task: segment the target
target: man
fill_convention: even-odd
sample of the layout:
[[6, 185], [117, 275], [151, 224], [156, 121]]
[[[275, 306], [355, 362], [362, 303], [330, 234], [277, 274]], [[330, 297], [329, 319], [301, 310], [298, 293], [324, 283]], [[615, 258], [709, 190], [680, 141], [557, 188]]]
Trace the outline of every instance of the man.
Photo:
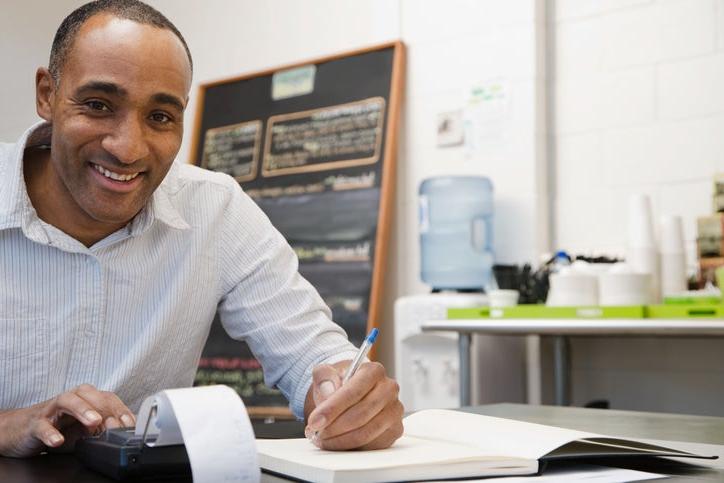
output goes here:
[[173, 162], [181, 144], [184, 112], [191, 84], [192, 60], [182, 35], [163, 15], [137, 0], [101, 0], [80, 7], [64, 20], [55, 36], [48, 69], [39, 68], [36, 75], [36, 109], [44, 122], [30, 128], [15, 145], [0, 145], [0, 429], [0, 455], [28, 456], [49, 448], [70, 448], [80, 435], [107, 428], [132, 425], [142, 398], [163, 389], [190, 385], [215, 312], [231, 336], [245, 339], [262, 363], [267, 383], [281, 388], [296, 415], [307, 417], [307, 433], [319, 447], [330, 449], [372, 449], [390, 446], [402, 433], [402, 406], [397, 397], [398, 387], [378, 363], [365, 363], [344, 387], [340, 377], [355, 352], [314, 289], [299, 275], [293, 250], [231, 177]]

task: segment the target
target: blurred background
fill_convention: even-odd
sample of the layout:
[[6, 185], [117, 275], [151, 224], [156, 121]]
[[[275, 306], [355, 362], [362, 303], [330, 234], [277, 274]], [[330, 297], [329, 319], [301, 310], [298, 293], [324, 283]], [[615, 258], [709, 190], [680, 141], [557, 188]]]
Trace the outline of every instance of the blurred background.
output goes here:
[[[394, 303], [399, 298], [430, 293], [432, 287], [421, 278], [419, 192], [421, 181], [436, 176], [485, 176], [494, 186], [493, 254], [495, 264], [539, 267], [560, 249], [571, 255], [625, 259], [630, 242], [631, 197], [645, 195], [655, 227], [663, 215], [681, 217], [686, 276], [700, 282], [699, 219], [714, 214], [714, 179], [724, 166], [724, 0], [227, 0], [193, 1], [153, 0], [148, 2], [172, 20], [187, 40], [195, 61], [194, 86], [186, 116], [186, 136], [178, 160], [189, 162], [197, 84], [399, 39], [406, 45], [407, 57], [390, 246], [384, 286], [382, 331], [377, 356], [395, 372]], [[572, 339], [572, 404], [577, 405], [604, 398], [614, 408], [724, 415], [724, 351], [719, 339], [577, 338]], [[2, 68], [0, 139], [11, 143], [37, 118], [34, 106], [34, 69], [46, 64], [53, 35], [64, 16], [84, 2], [72, 0], [3, 2], [0, 23], [0, 64]], [[498, 379], [477, 389], [477, 402], [526, 400], [524, 341], [512, 338], [478, 341], [503, 353], [485, 363]], [[543, 403], [551, 399], [546, 357], [551, 348], [542, 343]]]

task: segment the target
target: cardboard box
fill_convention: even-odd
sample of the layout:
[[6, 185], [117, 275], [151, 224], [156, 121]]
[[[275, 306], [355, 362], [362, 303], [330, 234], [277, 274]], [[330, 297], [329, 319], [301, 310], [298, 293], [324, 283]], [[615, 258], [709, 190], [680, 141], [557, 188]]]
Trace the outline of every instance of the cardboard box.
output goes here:
[[710, 216], [697, 218], [697, 241], [698, 255], [699, 259], [714, 257], [720, 257], [724, 256], [724, 213]]
[[707, 282], [717, 285], [717, 269], [724, 266], [724, 257], [708, 257], [699, 259], [699, 287], [703, 289]]

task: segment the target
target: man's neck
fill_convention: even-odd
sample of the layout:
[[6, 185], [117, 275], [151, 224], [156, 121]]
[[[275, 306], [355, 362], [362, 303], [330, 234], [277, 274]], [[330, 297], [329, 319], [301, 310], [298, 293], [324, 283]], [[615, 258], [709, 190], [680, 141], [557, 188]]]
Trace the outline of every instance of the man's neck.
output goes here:
[[38, 142], [28, 145], [23, 156], [23, 172], [29, 198], [39, 218], [47, 223], [52, 225], [89, 247], [126, 225], [100, 225], [96, 220], [84, 220], [77, 217], [68, 217], [69, 213], [78, 212], [79, 208], [70, 197], [61, 195], [66, 189], [61, 180], [55, 173], [51, 164], [51, 153], [48, 147], [50, 141], [46, 144], [39, 138], [33, 140]]

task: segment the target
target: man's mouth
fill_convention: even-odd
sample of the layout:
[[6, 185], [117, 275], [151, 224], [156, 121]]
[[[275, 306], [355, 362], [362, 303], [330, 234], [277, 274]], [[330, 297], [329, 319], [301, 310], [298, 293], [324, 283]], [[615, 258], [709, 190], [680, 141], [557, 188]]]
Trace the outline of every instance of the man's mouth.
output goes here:
[[94, 163], [91, 163], [94, 169], [107, 178], [114, 180], [114, 181], [127, 182], [137, 177], [141, 172], [137, 172], [128, 174], [117, 173], [109, 170], [101, 166]]

